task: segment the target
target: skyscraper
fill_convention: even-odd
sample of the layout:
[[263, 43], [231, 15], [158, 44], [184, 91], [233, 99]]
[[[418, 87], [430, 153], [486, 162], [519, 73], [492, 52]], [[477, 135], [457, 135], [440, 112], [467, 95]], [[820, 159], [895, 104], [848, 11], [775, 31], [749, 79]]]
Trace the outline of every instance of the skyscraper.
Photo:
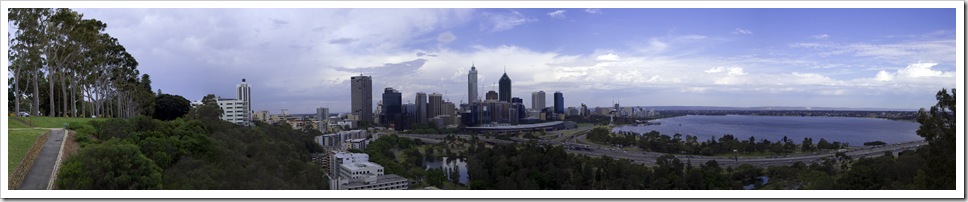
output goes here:
[[532, 95], [532, 109], [540, 111], [542, 109], [546, 107], [545, 91], [539, 91], [537, 92], [533, 92]]
[[351, 77], [351, 98], [352, 114], [359, 118], [357, 119], [362, 122], [373, 122], [372, 95], [372, 80], [370, 76], [365, 76], [361, 75], [357, 76]]
[[401, 117], [400, 116], [402, 113], [402, 102], [401, 93], [393, 88], [387, 87], [382, 95], [383, 99], [383, 110], [382, 108], [383, 116], [381, 119], [381, 124], [388, 127], [392, 126], [395, 128], [399, 128], [402, 126], [399, 122]]
[[415, 104], [415, 116], [416, 118], [415, 122], [418, 123], [422, 123], [426, 122], [428, 116], [427, 101], [427, 97], [426, 93], [421, 92], [417, 92], [419, 93], [416, 93]]
[[494, 100], [494, 101], [498, 100], [498, 93], [492, 90], [486, 93], [486, 100]]
[[244, 112], [243, 119], [247, 126], [252, 121], [251, 116], [252, 112], [251, 105], [252, 104], [251, 99], [251, 91], [250, 86], [246, 83], [246, 79], [243, 78], [241, 83], [237, 85], [237, 98], [243, 102], [245, 106], [241, 106]]
[[442, 95], [437, 93], [433, 93], [429, 96], [428, 111], [428, 118], [432, 118], [437, 116], [443, 114], [443, 102]]
[[318, 126], [317, 126], [320, 131], [321, 132], [325, 134], [328, 130], [327, 125], [328, 127], [329, 109], [327, 108], [319, 107], [321, 108], [317, 108], [316, 112], [316, 119]]
[[505, 72], [502, 76], [499, 81], [499, 101], [510, 102], [511, 96], [511, 80]]
[[564, 109], [564, 100], [563, 95], [560, 91], [556, 91], [554, 94], [554, 113], [558, 114], [562, 114], [565, 112]]
[[478, 102], [478, 88], [477, 90], [478, 84], [478, 80], [476, 68], [472, 63], [471, 71], [468, 74], [468, 103]]

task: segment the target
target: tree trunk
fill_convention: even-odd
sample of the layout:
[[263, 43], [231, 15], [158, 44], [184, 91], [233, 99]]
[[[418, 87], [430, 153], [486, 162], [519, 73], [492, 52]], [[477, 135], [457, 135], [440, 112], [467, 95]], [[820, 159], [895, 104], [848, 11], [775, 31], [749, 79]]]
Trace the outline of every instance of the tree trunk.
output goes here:
[[19, 89], [20, 85], [19, 85], [22, 75], [21, 76], [22, 69], [25, 67], [19, 66], [14, 70], [14, 87], [15, 103], [15, 107], [14, 112], [17, 116], [21, 116], [20, 111], [21, 111], [20, 106], [20, 102], [22, 95], [22, 94]]
[[62, 71], [60, 76], [61, 80], [62, 88], [62, 107], [63, 105], [62, 111], [64, 112], [63, 117], [70, 117], [74, 112], [68, 110], [68, 102], [67, 91], [66, 78], [67, 72], [63, 71]]
[[33, 75], [33, 96], [31, 110], [31, 116], [38, 116], [39, 112], [39, 105], [40, 107], [39, 100], [39, 71], [33, 70], [32, 69]]
[[49, 93], [49, 108], [50, 110], [48, 116], [51, 117], [56, 117], [56, 105], [54, 102], [55, 93], [53, 88], [56, 81], [53, 72], [52, 67], [47, 68], [51, 71], [47, 72], [49, 88], [48, 95]]

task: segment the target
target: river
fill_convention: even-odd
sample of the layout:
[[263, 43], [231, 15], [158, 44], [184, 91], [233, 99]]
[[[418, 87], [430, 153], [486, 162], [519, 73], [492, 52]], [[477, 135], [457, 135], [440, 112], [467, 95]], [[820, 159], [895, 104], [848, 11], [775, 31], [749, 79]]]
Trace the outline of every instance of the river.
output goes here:
[[915, 133], [921, 124], [915, 122], [870, 118], [840, 117], [771, 116], [727, 115], [723, 116], [705, 115], [689, 115], [677, 117], [655, 120], [660, 125], [623, 126], [615, 127], [613, 131], [626, 131], [640, 133], [645, 133], [655, 130], [662, 134], [671, 136], [677, 133], [684, 135], [698, 136], [699, 141], [706, 141], [713, 137], [717, 139], [725, 134], [731, 134], [742, 141], [748, 139], [753, 135], [759, 143], [764, 138], [775, 142], [786, 136], [798, 144], [805, 138], [812, 138], [814, 145], [822, 138], [830, 142], [836, 141], [848, 143], [852, 146], [862, 146], [864, 142], [882, 141], [888, 144], [920, 140], [924, 139]]

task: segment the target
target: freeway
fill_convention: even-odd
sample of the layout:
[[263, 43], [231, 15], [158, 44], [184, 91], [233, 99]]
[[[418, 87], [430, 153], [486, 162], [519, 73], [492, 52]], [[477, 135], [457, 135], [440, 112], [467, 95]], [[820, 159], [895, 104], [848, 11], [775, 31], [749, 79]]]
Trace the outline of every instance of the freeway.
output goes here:
[[[636, 148], [629, 150], [608, 146], [604, 146], [589, 142], [585, 138], [585, 133], [591, 128], [578, 128], [578, 132], [567, 135], [557, 132], [558, 136], [551, 139], [535, 139], [536, 143], [562, 146], [570, 153], [592, 156], [608, 156], [614, 158], [628, 159], [635, 163], [652, 166], [660, 156], [667, 155], [663, 153], [642, 151]], [[833, 158], [838, 151], [828, 151], [804, 154], [762, 157], [744, 157], [688, 155], [674, 154], [681, 161], [696, 164], [701, 164], [714, 159], [723, 166], [734, 167], [745, 164], [761, 167], [765, 167], [773, 165], [791, 165], [796, 162], [803, 162], [807, 164], [814, 162], [818, 163], [825, 157]], [[896, 154], [902, 151], [914, 149], [927, 144], [926, 140], [877, 146], [852, 147], [844, 153], [854, 159], [865, 157], [873, 157], [883, 155], [886, 150]], [[506, 140], [478, 135], [478, 140], [491, 144], [508, 144], [516, 142], [526, 142], [531, 140], [515, 137], [510, 137]], [[400, 136], [421, 139], [422, 141], [434, 143], [442, 141], [447, 135], [429, 134], [399, 134]], [[473, 136], [464, 134], [453, 134], [455, 137], [470, 140]]]

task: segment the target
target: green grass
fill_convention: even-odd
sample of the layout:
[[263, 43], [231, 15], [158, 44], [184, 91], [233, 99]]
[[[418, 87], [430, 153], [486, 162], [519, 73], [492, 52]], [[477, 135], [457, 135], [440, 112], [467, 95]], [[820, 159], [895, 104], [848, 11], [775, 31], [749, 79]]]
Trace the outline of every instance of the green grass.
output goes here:
[[[23, 117], [19, 118], [26, 122], [31, 123], [33, 127], [46, 128], [64, 128], [64, 123], [68, 123], [72, 125], [82, 123], [86, 123], [96, 119], [92, 118], [77, 118], [55, 117]], [[12, 123], [17, 121], [11, 121], [11, 128], [14, 128]]]
[[22, 118], [18, 117], [11, 117], [8, 120], [9, 125], [7, 126], [10, 128], [30, 128], [30, 126], [24, 124], [23, 122], [17, 121], [17, 119], [22, 120], [23, 120]]
[[8, 174], [19, 165], [25, 154], [30, 148], [34, 143], [38, 136], [39, 136], [48, 130], [41, 129], [28, 129], [26, 130], [14, 130], [8, 131], [8, 138], [9, 142], [8, 151]]

